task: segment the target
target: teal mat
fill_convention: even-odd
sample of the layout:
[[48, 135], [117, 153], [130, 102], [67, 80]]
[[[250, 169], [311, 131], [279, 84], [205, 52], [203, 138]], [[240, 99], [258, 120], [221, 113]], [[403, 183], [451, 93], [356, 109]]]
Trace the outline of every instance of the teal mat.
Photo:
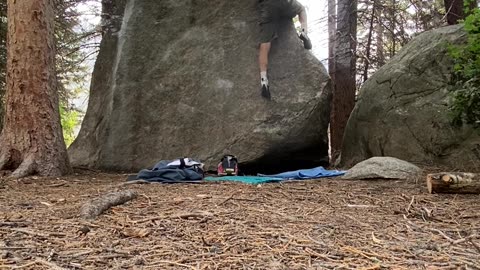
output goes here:
[[258, 184], [270, 182], [279, 182], [285, 180], [281, 178], [268, 177], [254, 176], [223, 176], [221, 177], [205, 177], [204, 180], [207, 181], [227, 181], [240, 182], [250, 184]]

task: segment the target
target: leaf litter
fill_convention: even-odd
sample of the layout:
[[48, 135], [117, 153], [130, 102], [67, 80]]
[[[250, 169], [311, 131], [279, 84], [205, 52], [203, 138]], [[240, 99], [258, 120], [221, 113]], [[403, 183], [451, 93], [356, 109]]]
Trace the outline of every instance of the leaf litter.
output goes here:
[[[126, 175], [97, 173], [89, 171], [62, 178], [28, 178], [20, 180], [0, 179], [0, 269], [290, 269], [480, 269], [480, 195], [428, 195], [424, 181], [349, 181], [334, 179], [255, 185], [232, 183], [125, 185]], [[85, 203], [108, 193], [127, 189], [135, 191], [138, 195], [135, 199], [109, 209], [93, 220], [81, 219], [80, 210]]]

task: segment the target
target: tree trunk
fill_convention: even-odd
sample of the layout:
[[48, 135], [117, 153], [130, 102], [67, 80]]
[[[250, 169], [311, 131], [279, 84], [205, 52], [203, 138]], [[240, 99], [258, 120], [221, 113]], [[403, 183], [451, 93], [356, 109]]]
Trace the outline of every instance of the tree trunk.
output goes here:
[[472, 194], [480, 194], [480, 175], [471, 173], [462, 173], [457, 172], [453, 173], [441, 173], [431, 174], [427, 175], [427, 186], [429, 193], [449, 193]]
[[328, 0], [328, 21], [329, 43], [329, 49], [328, 56], [329, 54], [328, 63], [328, 68], [329, 74], [332, 79], [333, 82], [334, 80], [335, 68], [335, 48], [336, 26], [336, 0]]
[[6, 0], [2, 0], [0, 3], [0, 37], [1, 35], [0, 42], [0, 133], [3, 127], [4, 113], [4, 107], [5, 85], [6, 57], [6, 53], [7, 19], [7, 11]]
[[363, 82], [365, 82], [368, 78], [368, 71], [370, 67], [371, 58], [370, 60], [371, 51], [372, 39], [374, 31], [374, 24], [376, 5], [376, 0], [374, 0], [372, 6], [372, 11], [371, 13], [369, 29], [367, 41], [366, 50], [364, 69], [363, 76]]
[[357, 16], [357, 1], [341, 0], [338, 3], [338, 8], [337, 31], [335, 53], [335, 76], [332, 107], [330, 130], [331, 130], [331, 145], [332, 161], [335, 161], [339, 154], [341, 149], [344, 132], [350, 114], [353, 109], [355, 104], [356, 82], [355, 78], [356, 70], [356, 38]]
[[396, 51], [396, 37], [395, 33], [396, 27], [396, 0], [392, 0], [392, 4], [390, 12], [390, 26], [391, 42], [392, 42], [390, 50], [390, 58], [391, 58], [395, 55]]
[[56, 86], [54, 38], [53, 33], [54, 21], [53, 0], [8, 0], [8, 48], [6, 110], [4, 128], [0, 137], [0, 169], [14, 169], [12, 177], [22, 177], [32, 174], [37, 174], [41, 176], [58, 176], [71, 172], [60, 123], [58, 96]]
[[[464, 0], [444, 0], [445, 8], [446, 12], [447, 22], [450, 25], [458, 24], [458, 21], [466, 18], [469, 14], [465, 14], [464, 9]], [[470, 10], [471, 10], [477, 6], [477, 1], [476, 1], [471, 0], [469, 6]]]
[[377, 14], [378, 22], [376, 26], [376, 41], [377, 57], [378, 67], [380, 67], [384, 65], [386, 61], [385, 62], [384, 46], [384, 42], [383, 38], [384, 30], [383, 24], [381, 23], [381, 19], [382, 11], [381, 7], [378, 7]]

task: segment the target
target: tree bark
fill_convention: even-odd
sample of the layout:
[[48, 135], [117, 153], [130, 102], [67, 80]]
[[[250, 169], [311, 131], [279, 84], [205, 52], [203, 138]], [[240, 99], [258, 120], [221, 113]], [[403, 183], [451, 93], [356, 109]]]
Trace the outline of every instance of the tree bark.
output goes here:
[[385, 62], [384, 45], [384, 37], [383, 39], [384, 34], [384, 30], [383, 23], [380, 21], [382, 17], [382, 11], [381, 7], [378, 7], [377, 14], [378, 22], [376, 26], [376, 41], [377, 57], [378, 67], [380, 67], [384, 65], [386, 61]]
[[6, 55], [6, 51], [7, 21], [7, 5], [5, 0], [1, 1], [0, 2], [0, 36], [3, 38], [0, 38], [0, 133], [3, 127], [4, 113], [4, 107], [5, 87]]
[[337, 31], [335, 51], [335, 69], [333, 98], [330, 129], [331, 133], [331, 149], [333, 163], [337, 159], [341, 150], [344, 132], [349, 116], [355, 105], [356, 83], [355, 77], [356, 73], [356, 38], [357, 16], [357, 1], [341, 0], [338, 3]]
[[335, 48], [336, 26], [336, 18], [337, 14], [336, 9], [336, 0], [328, 0], [328, 21], [329, 43], [329, 49], [328, 56], [329, 54], [328, 63], [328, 68], [329, 74], [332, 80], [332, 82], [334, 81], [335, 69]]
[[365, 82], [368, 78], [368, 71], [370, 67], [371, 58], [370, 60], [371, 50], [372, 41], [374, 30], [374, 24], [376, 5], [377, 0], [374, 0], [372, 6], [372, 10], [370, 20], [369, 30], [368, 34], [366, 50], [364, 69], [363, 76], [363, 82]]
[[460, 172], [448, 173], [441, 173], [431, 174], [427, 175], [427, 187], [429, 193], [449, 193], [472, 194], [480, 194], [480, 175], [471, 173], [462, 173]]
[[[445, 8], [446, 12], [447, 22], [450, 25], [458, 24], [459, 20], [465, 19], [469, 14], [470, 13], [466, 14], [464, 11], [464, 0], [444, 0]], [[469, 2], [469, 6], [470, 10], [471, 10], [477, 6], [477, 1], [471, 1]]]
[[391, 40], [392, 44], [390, 50], [390, 58], [391, 58], [395, 55], [396, 51], [396, 37], [395, 33], [396, 27], [396, 4], [397, 4], [396, 0], [392, 0], [392, 5], [390, 11], [390, 26]]
[[52, 0], [8, 0], [8, 50], [6, 107], [4, 128], [0, 137], [0, 169], [15, 170], [11, 176], [16, 178], [34, 174], [42, 176], [57, 176], [66, 174], [71, 172], [60, 123], [58, 96], [56, 87], [54, 33], [54, 13]]

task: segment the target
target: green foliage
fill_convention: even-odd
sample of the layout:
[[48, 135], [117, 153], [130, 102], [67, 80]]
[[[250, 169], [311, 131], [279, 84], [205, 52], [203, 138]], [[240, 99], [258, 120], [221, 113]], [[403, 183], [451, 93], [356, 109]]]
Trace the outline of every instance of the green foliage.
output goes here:
[[454, 124], [460, 124], [465, 123], [480, 127], [480, 9], [476, 8], [464, 21], [464, 28], [467, 33], [467, 43], [464, 45], [450, 46], [449, 51], [450, 55], [454, 60], [454, 67], [451, 93], [452, 101], [450, 105], [450, 109]]
[[61, 126], [62, 124], [64, 140], [67, 147], [74, 141], [75, 137], [75, 132], [76, 128], [80, 123], [80, 117], [79, 112], [75, 110], [71, 110], [67, 109], [60, 105]]

